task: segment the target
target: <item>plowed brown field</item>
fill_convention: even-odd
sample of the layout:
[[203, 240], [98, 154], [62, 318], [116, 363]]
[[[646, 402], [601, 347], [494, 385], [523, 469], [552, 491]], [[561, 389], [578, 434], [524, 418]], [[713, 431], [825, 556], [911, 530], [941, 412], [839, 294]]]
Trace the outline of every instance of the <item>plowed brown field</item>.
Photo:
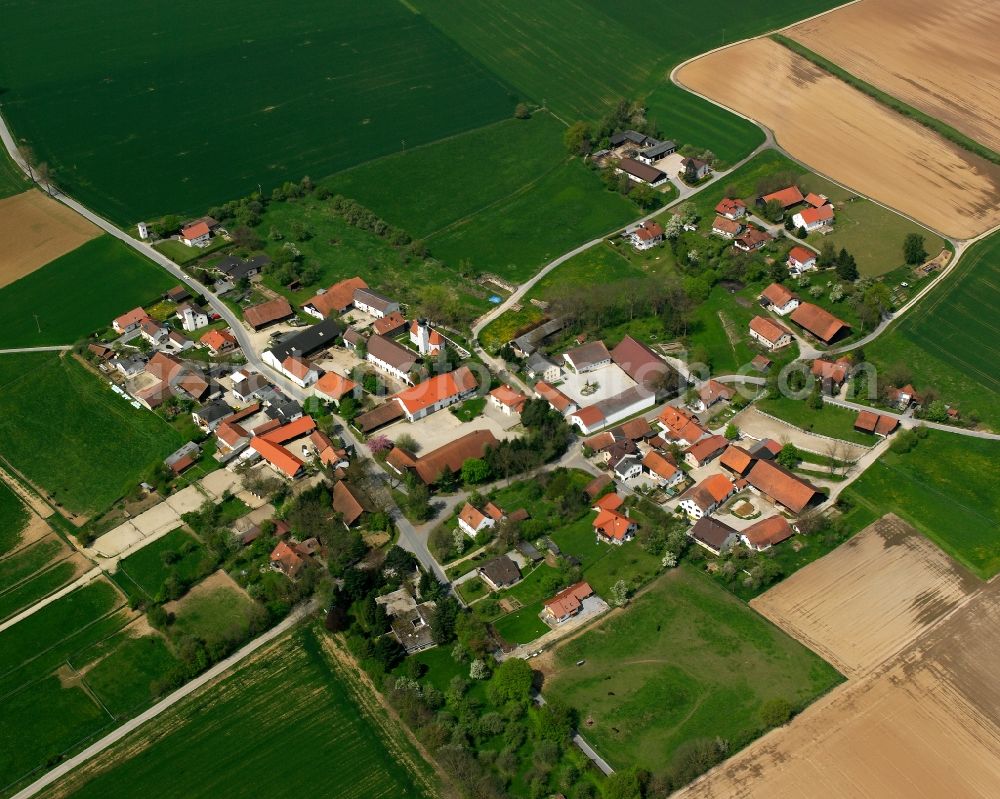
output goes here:
[[676, 75], [679, 83], [771, 128], [779, 145], [810, 167], [855, 190], [900, 211], [943, 234], [959, 238], [969, 238], [1000, 224], [1000, 167], [971, 154], [924, 127], [892, 111], [770, 39], [755, 39], [705, 56], [684, 66]]
[[73, 211], [36, 189], [0, 200], [0, 287], [9, 284], [99, 235], [101, 230]]
[[678, 794], [686, 799], [812, 799], [820, 797], [864, 797], [868, 799], [983, 799], [1000, 795], [1000, 683], [993, 674], [1000, 645], [1000, 582], [979, 583], [896, 517], [887, 517], [859, 534], [853, 541], [807, 567], [760, 598], [756, 605], [787, 631], [847, 666], [850, 681], [797, 716], [790, 724], [771, 732]]
[[1000, 3], [980, 0], [866, 0], [799, 24], [783, 32], [856, 76], [953, 127], [994, 150], [1000, 151], [1000, 47], [996, 46], [1000, 22]]

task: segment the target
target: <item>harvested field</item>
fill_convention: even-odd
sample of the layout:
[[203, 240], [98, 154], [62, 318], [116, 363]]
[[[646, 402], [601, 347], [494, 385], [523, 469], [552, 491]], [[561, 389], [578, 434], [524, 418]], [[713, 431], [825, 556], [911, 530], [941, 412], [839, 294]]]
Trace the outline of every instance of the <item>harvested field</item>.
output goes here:
[[[890, 518], [872, 525], [851, 542], [764, 595], [759, 604], [775, 607], [779, 597], [788, 609], [784, 618], [825, 644], [831, 653], [856, 663], [875, 663], [883, 652], [899, 652], [809, 708], [788, 725], [772, 732], [677, 795], [687, 799], [765, 797], [772, 799], [809, 796], [927, 799], [996, 796], [1000, 790], [1000, 687], [991, 672], [1000, 643], [1000, 583], [978, 584], [913, 532]], [[885, 628], [881, 641], [869, 634], [856, 646], [850, 640], [859, 630]], [[815, 589], [821, 584], [847, 604], [835, 607]], [[907, 573], [915, 585], [903, 585]], [[805, 605], [793, 612], [793, 601]]]
[[100, 234], [100, 229], [60, 203], [48, 197], [40, 191], [33, 189], [28, 191], [0, 200], [0, 287], [6, 286]]
[[780, 146], [812, 168], [915, 219], [944, 234], [960, 238], [970, 238], [1000, 223], [1000, 167], [969, 153], [915, 122], [901, 116], [770, 39], [756, 39], [710, 54], [684, 67], [676, 76], [683, 85], [753, 118], [772, 129]]
[[879, 665], [935, 623], [982, 584], [908, 524], [890, 514], [869, 527], [830, 554], [788, 578], [750, 603], [752, 607], [830, 661], [844, 674], [857, 676]]
[[1000, 5], [979, 0], [942, 0], [932, 3], [915, 3], [910, 0], [867, 0], [792, 27], [784, 33], [862, 79], [959, 130], [995, 150], [1000, 150], [1000, 50], [995, 46], [996, 32], [1000, 23]]

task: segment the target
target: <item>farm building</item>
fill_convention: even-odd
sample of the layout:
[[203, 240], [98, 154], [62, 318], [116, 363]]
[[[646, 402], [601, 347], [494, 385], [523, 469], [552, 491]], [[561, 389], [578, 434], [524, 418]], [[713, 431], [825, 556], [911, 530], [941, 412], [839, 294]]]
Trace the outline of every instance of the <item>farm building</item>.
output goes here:
[[476, 378], [468, 367], [463, 366], [454, 371], [433, 377], [395, 395], [393, 399], [401, 406], [408, 421], [413, 422], [444, 408], [459, 402], [475, 393], [478, 387]]
[[720, 435], [712, 435], [692, 444], [684, 453], [684, 459], [693, 469], [706, 465], [724, 452], [728, 445], [727, 439]]
[[529, 377], [551, 383], [558, 381], [561, 375], [561, 367], [539, 353], [536, 353], [530, 356], [526, 364], [526, 370]]
[[780, 349], [791, 344], [794, 336], [790, 330], [774, 320], [760, 316], [756, 316], [749, 322], [749, 334], [757, 341], [769, 350]]
[[487, 430], [477, 430], [466, 434], [420, 457], [415, 459], [413, 469], [421, 480], [428, 486], [436, 483], [446, 468], [454, 473], [459, 473], [466, 460], [484, 457], [487, 449], [495, 446], [499, 443], [493, 433]]
[[788, 521], [780, 515], [774, 515], [755, 523], [744, 529], [740, 536], [744, 544], [748, 547], [759, 552], [767, 549], [774, 545], [786, 540], [793, 535], [793, 531]]
[[286, 299], [279, 298], [246, 308], [243, 312], [244, 319], [251, 328], [258, 330], [268, 325], [291, 317], [295, 313]]
[[308, 300], [304, 303], [303, 308], [305, 312], [322, 320], [331, 315], [340, 315], [353, 307], [355, 294], [358, 289], [368, 289], [367, 283], [361, 278], [356, 276], [336, 283]]
[[417, 354], [392, 340], [379, 335], [372, 335], [367, 341], [366, 360], [376, 368], [388, 374], [405, 383], [412, 384], [410, 375], [419, 360]]
[[570, 423], [575, 425], [585, 434], [589, 434], [649, 408], [655, 404], [655, 395], [637, 386], [633, 386], [613, 396], [570, 413], [569, 418]]
[[899, 421], [894, 417], [876, 413], [871, 411], [863, 410], [858, 415], [853, 426], [856, 431], [887, 437], [899, 427]]
[[578, 373], [585, 373], [609, 365], [611, 361], [611, 356], [603, 341], [592, 341], [564, 353], [563, 358], [567, 365], [574, 371]]
[[844, 331], [849, 329], [849, 325], [834, 316], [824, 309], [811, 303], [801, 303], [791, 314], [789, 318], [795, 323], [824, 343], [829, 344], [841, 335]]
[[670, 383], [667, 379], [673, 372], [672, 368], [647, 346], [627, 334], [610, 353], [611, 360], [638, 385], [649, 391], [655, 391], [659, 396], [667, 393], [670, 388]]
[[327, 402], [339, 403], [343, 397], [353, 392], [357, 387], [357, 383], [334, 372], [326, 372], [313, 386], [314, 395]]
[[659, 169], [631, 158], [623, 158], [615, 169], [616, 173], [626, 175], [630, 180], [655, 187], [663, 184], [668, 181], [668, 176]]
[[366, 287], [360, 287], [355, 289], [353, 296], [353, 304], [356, 309], [372, 316], [376, 319], [381, 319], [392, 313], [400, 311], [400, 307], [398, 303]]
[[638, 153], [637, 159], [643, 163], [650, 165], [676, 152], [677, 146], [675, 142], [671, 141], [663, 141], [648, 147], [642, 150]]
[[758, 206], [762, 207], [766, 205], [770, 202], [778, 202], [783, 209], [791, 208], [804, 202], [804, 197], [801, 191], [798, 187], [793, 185], [772, 193], [760, 197], [757, 202]]
[[800, 513], [816, 500], [823, 496], [816, 488], [806, 481], [794, 475], [775, 463], [768, 460], [757, 460], [747, 474], [746, 479], [749, 485], [762, 496], [794, 513]]

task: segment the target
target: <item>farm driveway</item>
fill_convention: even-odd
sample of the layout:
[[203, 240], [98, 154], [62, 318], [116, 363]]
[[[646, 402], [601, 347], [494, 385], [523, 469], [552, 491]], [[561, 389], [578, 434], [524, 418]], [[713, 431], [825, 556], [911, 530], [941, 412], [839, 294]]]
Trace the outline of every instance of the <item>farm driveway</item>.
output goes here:
[[[791, 443], [801, 449], [824, 455], [833, 439], [807, 432], [797, 427], [762, 413], [752, 405], [731, 420], [744, 434], [755, 439], [770, 438], [782, 444]], [[869, 448], [836, 439], [837, 443], [845, 449], [844, 459], [854, 461], [869, 451]]]

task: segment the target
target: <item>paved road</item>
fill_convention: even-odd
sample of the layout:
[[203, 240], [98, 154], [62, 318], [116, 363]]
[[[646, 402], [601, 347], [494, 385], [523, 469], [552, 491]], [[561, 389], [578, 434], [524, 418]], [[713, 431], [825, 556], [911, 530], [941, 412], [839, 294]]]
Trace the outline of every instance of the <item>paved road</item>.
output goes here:
[[62, 588], [42, 599], [0, 624], [0, 633], [5, 630], [73, 591], [86, 585], [101, 576], [103, 571], [99, 566], [95, 566]]
[[55, 345], [51, 346], [30, 347], [18, 348], [0, 349], [0, 354], [30, 353], [31, 352], [51, 352], [55, 351], [60, 352], [72, 349], [72, 345]]
[[76, 768], [102, 752], [216, 678], [259, 649], [284, 633], [297, 623], [320, 607], [318, 601], [314, 601], [296, 608], [284, 620], [196, 678], [174, 692], [138, 716], [128, 721], [75, 756], [68, 759], [16, 794], [12, 799], [29, 799]]
[[[617, 228], [600, 237], [580, 245], [572, 250], [552, 260], [530, 279], [519, 286], [517, 290], [501, 304], [495, 307], [474, 322], [472, 328], [472, 338], [474, 342], [486, 326], [516, 304], [543, 278], [563, 263], [577, 255], [603, 242], [609, 236], [626, 228]], [[664, 213], [727, 176], [773, 144], [773, 137], [765, 131], [765, 142], [728, 170], [715, 173], [709, 180], [693, 188], [680, 182], [677, 198], [665, 205], [642, 217], [626, 227], [642, 223]], [[490, 362], [503, 363], [491, 358]]]
[[868, 410], [896, 419], [905, 427], [922, 426], [955, 434], [987, 440], [1000, 440], [1000, 434], [988, 432], [972, 430], [945, 424], [941, 424], [879, 409], [873, 409], [872, 407], [832, 397], [823, 396], [824, 401], [830, 404], [856, 411]]

